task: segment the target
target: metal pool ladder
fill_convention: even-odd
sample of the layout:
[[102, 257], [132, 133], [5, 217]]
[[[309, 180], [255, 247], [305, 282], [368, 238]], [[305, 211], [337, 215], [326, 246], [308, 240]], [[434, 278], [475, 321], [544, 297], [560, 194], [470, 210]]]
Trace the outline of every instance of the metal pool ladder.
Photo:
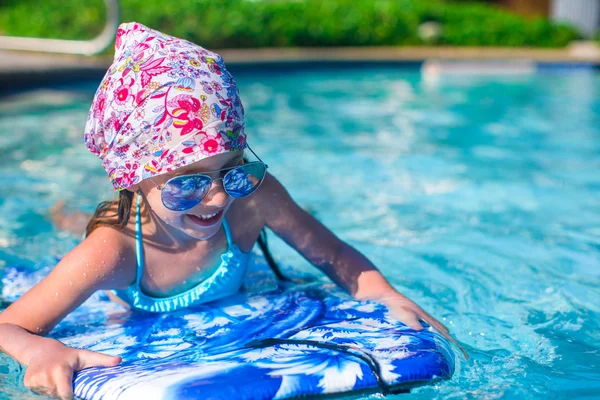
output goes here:
[[107, 19], [103, 31], [95, 38], [87, 41], [77, 40], [50, 39], [4, 36], [0, 36], [0, 50], [15, 50], [58, 53], [88, 55], [98, 54], [111, 45], [119, 24], [119, 13], [118, 0], [104, 0], [107, 10]]

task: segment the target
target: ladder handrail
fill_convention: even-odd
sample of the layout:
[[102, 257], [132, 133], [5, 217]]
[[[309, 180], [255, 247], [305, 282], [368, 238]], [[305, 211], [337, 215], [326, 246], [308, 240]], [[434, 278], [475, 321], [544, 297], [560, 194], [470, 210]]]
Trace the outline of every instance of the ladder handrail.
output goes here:
[[104, 0], [107, 10], [107, 19], [103, 31], [95, 38], [87, 41], [77, 40], [52, 39], [6, 36], [0, 36], [0, 49], [5, 50], [16, 50], [42, 52], [62, 53], [69, 54], [93, 55], [101, 52], [109, 46], [113, 42], [119, 23], [119, 13], [118, 0]]

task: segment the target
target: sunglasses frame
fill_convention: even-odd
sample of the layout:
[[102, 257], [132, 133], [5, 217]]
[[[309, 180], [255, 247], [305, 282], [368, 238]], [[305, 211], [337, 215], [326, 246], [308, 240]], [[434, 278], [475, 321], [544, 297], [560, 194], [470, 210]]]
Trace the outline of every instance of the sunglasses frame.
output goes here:
[[[156, 184], [151, 178], [147, 178], [161, 193], [161, 200], [166, 209], [173, 211], [185, 211], [190, 209], [201, 203], [208, 193], [210, 193], [213, 183], [219, 180], [223, 181], [225, 177], [229, 172], [222, 177], [213, 179], [209, 174], [219, 173], [225, 171], [230, 171], [241, 167], [245, 165], [249, 165], [257, 163], [264, 165], [265, 173], [264, 175], [254, 190], [251, 194], [257, 190], [265, 179], [268, 166], [250, 147], [248, 144], [246, 147], [259, 161], [245, 162], [243, 164], [211, 171], [207, 171], [202, 173], [178, 175], [171, 178], [161, 185]], [[162, 194], [164, 188], [171, 180], [183, 177], [190, 177], [192, 176], [204, 176], [210, 179], [210, 188], [199, 200], [195, 205], [183, 210], [173, 210], [165, 205]], [[228, 195], [235, 198], [242, 198], [247, 196], [240, 197], [232, 196], [223, 184], [223, 188]], [[246, 161], [245, 156], [243, 161]]]

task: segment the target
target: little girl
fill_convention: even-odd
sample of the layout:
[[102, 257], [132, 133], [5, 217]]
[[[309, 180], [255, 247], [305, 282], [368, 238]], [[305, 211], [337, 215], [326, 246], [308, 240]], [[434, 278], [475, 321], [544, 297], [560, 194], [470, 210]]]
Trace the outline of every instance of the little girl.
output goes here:
[[0, 349], [27, 367], [24, 384], [36, 392], [62, 398], [71, 398], [73, 372], [96, 366], [116, 366], [121, 358], [67, 347], [56, 340], [44, 337], [56, 324], [97, 290], [110, 290], [114, 299], [140, 311], [163, 312], [217, 299], [240, 290], [251, 250], [264, 226], [268, 227], [356, 299], [374, 300], [385, 304], [396, 318], [418, 331], [423, 328], [418, 320], [423, 320], [449, 338], [447, 329], [413, 302], [395, 290], [363, 255], [339, 239], [295, 203], [275, 177], [267, 173], [267, 166], [247, 143], [244, 128], [244, 111], [236, 85], [219, 55], [184, 40], [169, 36], [134, 22], [119, 26], [114, 60], [95, 95], [85, 129], [86, 147], [101, 159], [114, 188], [119, 191], [118, 201], [101, 203], [88, 225], [86, 239], [63, 258], [47, 277], [0, 314]]

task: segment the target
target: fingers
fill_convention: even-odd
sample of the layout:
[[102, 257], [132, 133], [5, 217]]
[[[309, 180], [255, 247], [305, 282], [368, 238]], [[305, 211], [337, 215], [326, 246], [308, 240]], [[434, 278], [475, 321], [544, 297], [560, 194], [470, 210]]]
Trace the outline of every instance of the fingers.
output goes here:
[[423, 329], [423, 327], [419, 321], [415, 313], [409, 313], [403, 320], [404, 323], [412, 329], [419, 331]]
[[410, 308], [400, 307], [396, 306], [398, 307], [388, 308], [392, 316], [406, 325], [410, 328], [419, 331], [423, 329], [423, 328], [416, 313], [411, 310]]
[[61, 399], [73, 399], [73, 369], [68, 367], [63, 369], [55, 374], [56, 394]]
[[422, 320], [426, 322], [437, 330], [441, 332], [449, 332], [449, 329], [443, 324], [437, 320], [435, 318], [425, 311], [422, 308], [415, 304], [416, 308], [416, 312]]
[[443, 336], [452, 342], [457, 344], [456, 340], [450, 335], [448, 329], [434, 318], [430, 316], [431, 315], [424, 313], [427, 315], [422, 315], [420, 318], [431, 326]]
[[433, 327], [435, 329], [441, 333], [449, 334], [448, 333], [449, 331], [447, 327], [442, 324], [434, 318], [428, 315], [425, 315], [420, 318], [423, 320]]
[[441, 334], [445, 338], [458, 347], [467, 360], [470, 358], [465, 349], [460, 345], [458, 341], [451, 336], [447, 327], [438, 321], [415, 303], [406, 297], [396, 292], [393, 296], [382, 297], [378, 299], [381, 303], [387, 306], [393, 317], [399, 320], [412, 329], [419, 331], [424, 329], [419, 320], [424, 321]]
[[78, 350], [78, 364], [76, 367], [76, 371], [88, 368], [95, 367], [113, 367], [117, 365], [121, 362], [121, 357], [117, 356], [112, 356], [96, 352], [85, 350]]
[[[24, 379], [24, 385], [34, 392], [48, 397], [64, 399], [73, 399], [73, 373], [82, 369], [98, 366], [105, 367], [110, 367], [118, 365], [121, 361], [121, 357], [107, 355], [91, 351], [70, 349], [70, 351], [77, 351], [69, 356], [70, 361], [66, 359], [61, 362], [56, 362], [42, 365], [42, 368], [30, 365], [27, 370]], [[74, 353], [75, 357], [71, 357]]]
[[32, 387], [28, 387], [31, 391], [37, 394], [48, 397], [52, 398], [56, 398], [57, 396], [54, 390], [44, 386], [36, 386]]
[[38, 387], [30, 387], [29, 389], [33, 392], [46, 397], [53, 398], [58, 398], [62, 400], [69, 400], [73, 399], [73, 394], [71, 386], [70, 388], [62, 394], [57, 390], [42, 386]]
[[463, 347], [454, 337], [450, 335], [449, 330], [442, 324], [434, 318], [429, 315], [430, 314], [425, 313], [421, 318], [435, 329], [445, 338], [457, 346], [467, 360], [471, 358]]
[[24, 385], [32, 391], [38, 394], [53, 398], [68, 399], [72, 399], [73, 397], [72, 379], [73, 375], [73, 370], [67, 365], [62, 365], [60, 366], [56, 366], [51, 369], [44, 372], [37, 371], [32, 374], [26, 374], [24, 381]]

